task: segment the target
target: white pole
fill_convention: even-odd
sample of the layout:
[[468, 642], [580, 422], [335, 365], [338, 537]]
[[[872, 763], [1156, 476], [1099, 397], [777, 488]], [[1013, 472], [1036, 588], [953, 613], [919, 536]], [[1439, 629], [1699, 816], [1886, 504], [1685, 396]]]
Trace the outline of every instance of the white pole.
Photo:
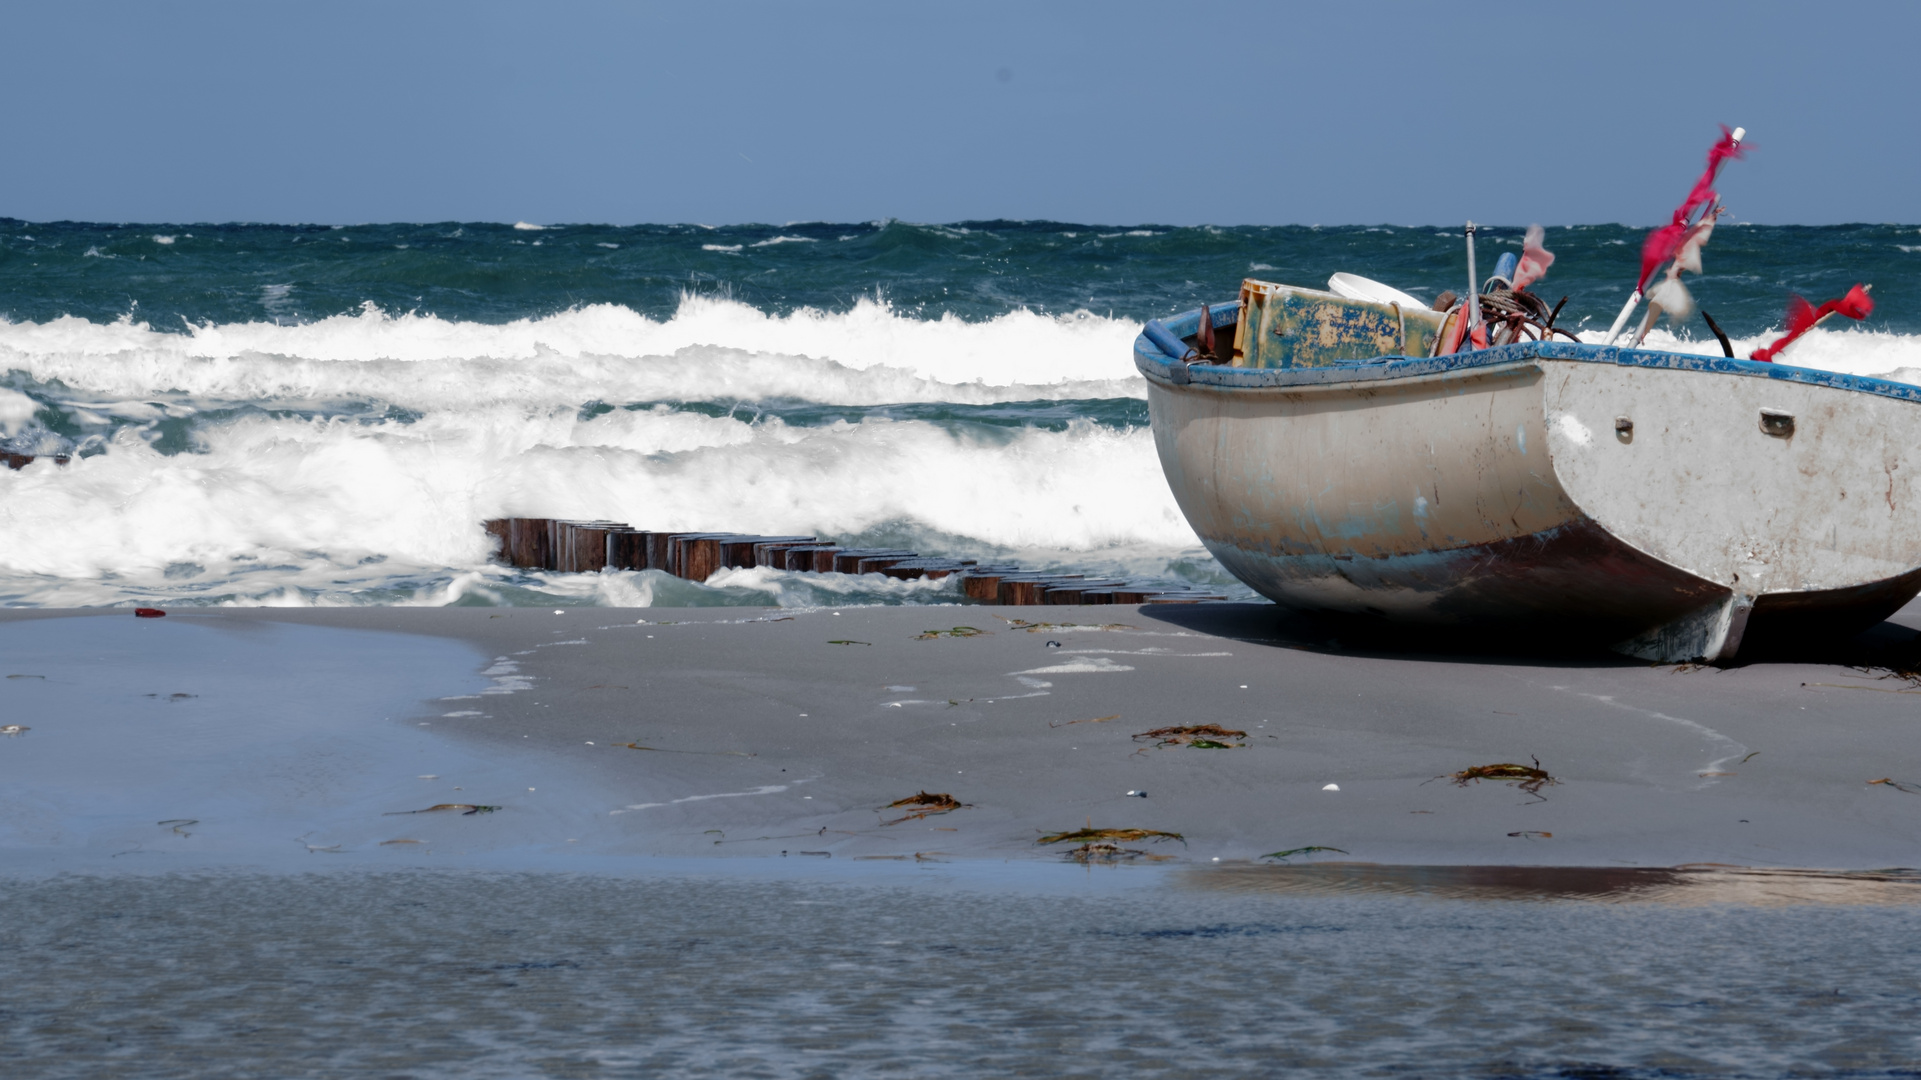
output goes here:
[[1643, 297], [1641, 290], [1637, 289], [1632, 292], [1630, 297], [1610, 327], [1601, 344], [1612, 344]]
[[1474, 327], [1480, 324], [1479, 288], [1477, 278], [1474, 239], [1476, 226], [1470, 219], [1465, 226], [1469, 280], [1469, 287], [1464, 302], [1468, 308], [1465, 313], [1467, 330], [1471, 331]]

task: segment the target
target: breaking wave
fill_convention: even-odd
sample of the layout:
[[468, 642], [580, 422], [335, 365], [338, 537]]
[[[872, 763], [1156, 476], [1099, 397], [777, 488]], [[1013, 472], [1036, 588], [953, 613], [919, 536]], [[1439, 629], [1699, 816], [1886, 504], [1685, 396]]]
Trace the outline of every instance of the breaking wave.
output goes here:
[[[936, 589], [865, 583], [852, 599], [794, 575], [731, 576], [707, 589], [650, 575], [613, 574], [591, 581], [493, 567], [479, 521], [495, 516], [613, 517], [646, 528], [716, 528], [909, 542], [926, 552], [1017, 553], [1031, 562], [1093, 561], [1161, 575], [1199, 546], [1162, 485], [1129, 354], [1135, 324], [1083, 314], [1055, 317], [1016, 312], [982, 322], [908, 319], [871, 300], [838, 315], [805, 310], [774, 317], [733, 301], [690, 297], [665, 321], [605, 305], [495, 325], [366, 310], [300, 325], [210, 325], [169, 333], [128, 319], [105, 325], [74, 318], [0, 325], [0, 438], [12, 452], [77, 455], [0, 474], [7, 543], [0, 547], [0, 603], [46, 605], [121, 603], [835, 602], [952, 599]], [[925, 404], [905, 418], [884, 407]]]

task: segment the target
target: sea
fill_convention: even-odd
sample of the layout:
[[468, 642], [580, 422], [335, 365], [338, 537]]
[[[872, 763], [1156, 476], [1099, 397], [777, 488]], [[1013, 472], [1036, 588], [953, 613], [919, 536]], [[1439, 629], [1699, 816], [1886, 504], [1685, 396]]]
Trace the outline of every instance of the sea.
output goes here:
[[[1333, 272], [1361, 273], [1425, 298], [1467, 286], [1466, 252], [1460, 226], [1290, 227], [1104, 226], [1037, 221], [810, 223], [728, 226], [443, 223], [337, 226], [0, 222], [0, 451], [39, 459], [0, 473], [0, 605], [785, 605], [955, 602], [953, 585], [731, 569], [699, 584], [644, 571], [565, 576], [498, 566], [480, 522], [498, 516], [606, 518], [645, 528], [817, 535], [830, 541], [1194, 584], [1248, 597], [1199, 544], [1163, 483], [1130, 345], [1144, 320], [1234, 299], [1244, 277], [1320, 287]], [[1788, 352], [1786, 363], [1921, 381], [1921, 228], [1904, 225], [1793, 227], [1723, 224], [1692, 291], [1746, 355], [1778, 328], [1791, 293], [1817, 302], [1870, 283], [1878, 307], [1863, 324], [1821, 328]], [[1557, 261], [1536, 292], [1568, 303], [1560, 322], [1596, 339], [1632, 286], [1643, 229], [1597, 224], [1547, 230]], [[1719, 353], [1700, 319], [1650, 335], [1656, 347]], [[1477, 242], [1482, 272], [1523, 237], [1521, 227], [1482, 227]]]

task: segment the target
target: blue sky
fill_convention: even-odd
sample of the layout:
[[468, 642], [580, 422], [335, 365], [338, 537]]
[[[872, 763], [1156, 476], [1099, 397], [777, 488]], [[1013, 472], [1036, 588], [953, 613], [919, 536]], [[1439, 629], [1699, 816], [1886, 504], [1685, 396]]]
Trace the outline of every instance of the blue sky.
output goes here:
[[10, 46], [0, 80], [8, 110], [0, 215], [32, 220], [360, 222], [453, 220], [701, 223], [1038, 218], [1097, 223], [1242, 224], [1655, 222], [1679, 201], [1722, 122], [1747, 126], [1755, 152], [1728, 169], [1721, 189], [1736, 219], [1768, 223], [1921, 222], [1916, 114], [1921, 4], [1631, 3], [1584, 4], [990, 3], [386, 3], [7, 3], [0, 14]]

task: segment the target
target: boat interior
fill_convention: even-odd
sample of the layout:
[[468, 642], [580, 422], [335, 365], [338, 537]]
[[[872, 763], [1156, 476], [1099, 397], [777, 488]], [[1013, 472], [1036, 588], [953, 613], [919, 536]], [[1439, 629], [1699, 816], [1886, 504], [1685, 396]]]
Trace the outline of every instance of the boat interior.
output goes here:
[[1329, 292], [1251, 280], [1244, 281], [1239, 302], [1209, 309], [1213, 341], [1203, 334], [1198, 317], [1190, 327], [1172, 320], [1168, 328], [1203, 361], [1237, 367], [1279, 369], [1308, 368], [1371, 363], [1398, 357], [1432, 356], [1446, 317], [1442, 313], [1396, 302], [1379, 302], [1345, 297]]

